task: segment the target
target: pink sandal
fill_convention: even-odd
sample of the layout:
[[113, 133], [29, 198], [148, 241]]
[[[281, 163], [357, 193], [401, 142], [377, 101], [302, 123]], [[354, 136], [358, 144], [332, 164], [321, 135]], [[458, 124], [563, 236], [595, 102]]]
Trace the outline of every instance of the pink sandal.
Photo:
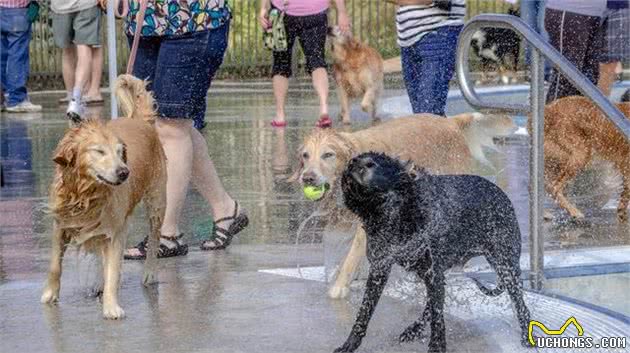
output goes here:
[[271, 124], [272, 127], [280, 128], [281, 127], [285, 127], [287, 126], [287, 122], [285, 121], [280, 121], [273, 119], [275, 120], [272, 120], [270, 124]]
[[324, 114], [320, 116], [320, 118], [317, 123], [316, 126], [323, 129], [332, 127], [333, 122], [332, 121], [328, 114]]

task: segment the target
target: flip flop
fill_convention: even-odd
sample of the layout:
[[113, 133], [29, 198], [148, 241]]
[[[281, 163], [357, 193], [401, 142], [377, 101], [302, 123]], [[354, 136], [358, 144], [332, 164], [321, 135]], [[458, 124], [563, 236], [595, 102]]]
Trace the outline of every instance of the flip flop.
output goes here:
[[317, 123], [316, 126], [323, 129], [332, 127], [333, 122], [332, 121], [328, 114], [324, 114], [320, 116], [320, 118]]
[[276, 128], [285, 127], [287, 126], [287, 122], [285, 121], [280, 121], [273, 119], [275, 120], [272, 120], [270, 124], [271, 124], [272, 127], [278, 127]]
[[83, 102], [87, 105], [99, 105], [104, 103], [104, 99], [102, 98], [98, 98], [87, 96], [83, 98]]

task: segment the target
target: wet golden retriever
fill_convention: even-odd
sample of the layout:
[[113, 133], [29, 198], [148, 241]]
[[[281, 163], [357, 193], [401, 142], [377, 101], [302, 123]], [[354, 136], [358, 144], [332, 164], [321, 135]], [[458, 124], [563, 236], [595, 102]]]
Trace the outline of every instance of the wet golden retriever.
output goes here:
[[50, 206], [54, 219], [54, 226], [49, 273], [41, 299], [41, 303], [55, 303], [59, 297], [63, 254], [69, 243], [101, 255], [103, 267], [103, 286], [102, 290], [103, 316], [107, 319], [119, 319], [124, 317], [124, 312], [118, 302], [118, 295], [123, 249], [126, 243], [126, 230], [128, 221], [136, 205], [143, 200], [148, 210], [151, 230], [149, 250], [145, 264], [143, 283], [147, 284], [154, 281], [160, 230], [165, 208], [166, 166], [165, 156], [153, 123], [155, 116], [152, 97], [145, 87], [145, 82], [128, 75], [123, 75], [118, 78], [115, 91], [125, 117], [105, 124], [99, 121], [86, 121], [67, 131], [54, 152], [55, 174], [49, 197]]
[[[331, 129], [318, 129], [306, 137], [299, 151], [300, 166], [291, 179], [297, 180], [303, 185], [328, 186], [327, 191], [320, 199], [320, 209], [328, 212], [328, 222], [327, 229], [339, 229], [343, 224], [356, 223], [353, 215], [338, 202], [341, 192], [339, 185], [340, 174], [352, 157], [363, 152], [383, 152], [411, 162], [436, 174], [458, 174], [469, 172], [475, 160], [489, 164], [482, 149], [483, 146], [494, 147], [493, 137], [510, 134], [515, 128], [509, 117], [487, 116], [475, 113], [446, 118], [428, 114], [422, 114], [394, 119], [370, 128], [350, 133], [338, 132]], [[365, 255], [366, 238], [364, 230], [359, 226], [355, 233], [351, 247], [337, 274], [336, 280], [327, 293], [333, 298], [343, 298], [349, 293], [349, 286], [359, 262]]]
[[[584, 218], [584, 214], [564, 196], [564, 190], [568, 182], [585, 169], [595, 155], [612, 163], [622, 176], [623, 186], [617, 210], [617, 216], [620, 221], [628, 221], [627, 209], [630, 198], [630, 145], [622, 133], [603, 114], [589, 99], [581, 96], [573, 96], [559, 99], [545, 106], [544, 135], [545, 186], [547, 191], [558, 204], [562, 208], [567, 211], [573, 219], [579, 220]], [[618, 103], [617, 107], [628, 117], [630, 113], [630, 103]]]
[[375, 121], [378, 108], [378, 104], [383, 88], [383, 60], [378, 51], [354, 38], [348, 33], [344, 33], [335, 25], [329, 28], [328, 35], [331, 40], [334, 75], [341, 107], [341, 117], [344, 124], [350, 124], [350, 99], [362, 97], [361, 106], [362, 110], [368, 113], [371, 119]]

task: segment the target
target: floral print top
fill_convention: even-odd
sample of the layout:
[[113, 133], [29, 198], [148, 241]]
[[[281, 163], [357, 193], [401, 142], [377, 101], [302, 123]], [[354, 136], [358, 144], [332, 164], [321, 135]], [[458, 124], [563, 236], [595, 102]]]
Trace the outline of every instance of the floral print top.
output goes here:
[[[142, 36], [168, 36], [179, 35], [221, 27], [231, 19], [231, 11], [226, 0], [146, 0], [148, 4], [145, 14], [142, 30]], [[129, 12], [126, 19], [126, 34], [134, 35], [136, 27], [136, 16], [139, 10], [140, 0], [129, 0]]]

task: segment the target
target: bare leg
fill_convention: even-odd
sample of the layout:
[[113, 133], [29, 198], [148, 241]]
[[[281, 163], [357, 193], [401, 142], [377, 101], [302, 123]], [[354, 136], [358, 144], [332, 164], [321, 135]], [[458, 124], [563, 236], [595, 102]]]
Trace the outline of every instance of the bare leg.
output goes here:
[[275, 120], [279, 122], [285, 121], [286, 117], [285, 109], [286, 97], [288, 92], [288, 88], [289, 82], [288, 78], [281, 75], [275, 75], [273, 78], [273, 87], [276, 106], [276, 115]]
[[612, 62], [608, 63], [599, 63], [599, 79], [597, 84], [599, 88], [605, 96], [609, 96], [611, 92], [612, 86], [614, 83], [617, 76], [616, 69], [619, 63], [620, 62]]
[[320, 108], [320, 115], [328, 115], [328, 102], [329, 86], [328, 75], [326, 69], [322, 68], [318, 68], [312, 72], [312, 76], [313, 86], [315, 89], [319, 98]]
[[[208, 203], [212, 211], [214, 219], [217, 219], [232, 215], [234, 211], [234, 201], [225, 190], [217, 173], [213, 163], [209, 156], [207, 143], [197, 129], [191, 129], [192, 151], [193, 158], [192, 169], [192, 182], [195, 187]], [[220, 225], [223, 227], [229, 227], [229, 221]]]
[[77, 63], [77, 57], [76, 46], [71, 46], [67, 48], [64, 48], [62, 52], [62, 72], [65, 88], [68, 93], [68, 97], [70, 97], [75, 81], [75, 71]]
[[343, 298], [347, 296], [349, 292], [349, 285], [356, 270], [362, 258], [365, 258], [366, 248], [366, 235], [364, 229], [360, 226], [359, 226], [354, 236], [351, 247], [340, 269], [334, 284], [330, 289], [328, 293], [331, 298]]
[[161, 234], [165, 236], [176, 236], [180, 233], [178, 225], [179, 220], [186, 196], [191, 177], [193, 161], [193, 145], [191, 137], [192, 125], [192, 120], [184, 119], [158, 119], [156, 126], [167, 160], [167, 165], [166, 210], [161, 230]]
[[100, 90], [103, 66], [103, 47], [92, 47], [92, 67], [91, 72], [90, 83], [86, 95], [94, 99], [102, 99], [102, 96]]
[[86, 84], [90, 79], [92, 64], [92, 48], [86, 45], [77, 45], [77, 62], [75, 74], [75, 78], [74, 89], [80, 89], [81, 92], [86, 88]]
[[65, 250], [65, 242], [63, 238], [63, 232], [55, 223], [53, 233], [50, 264], [47, 281], [41, 298], [41, 303], [53, 303], [59, 300], [60, 283], [60, 279], [62, 271], [62, 261]]

